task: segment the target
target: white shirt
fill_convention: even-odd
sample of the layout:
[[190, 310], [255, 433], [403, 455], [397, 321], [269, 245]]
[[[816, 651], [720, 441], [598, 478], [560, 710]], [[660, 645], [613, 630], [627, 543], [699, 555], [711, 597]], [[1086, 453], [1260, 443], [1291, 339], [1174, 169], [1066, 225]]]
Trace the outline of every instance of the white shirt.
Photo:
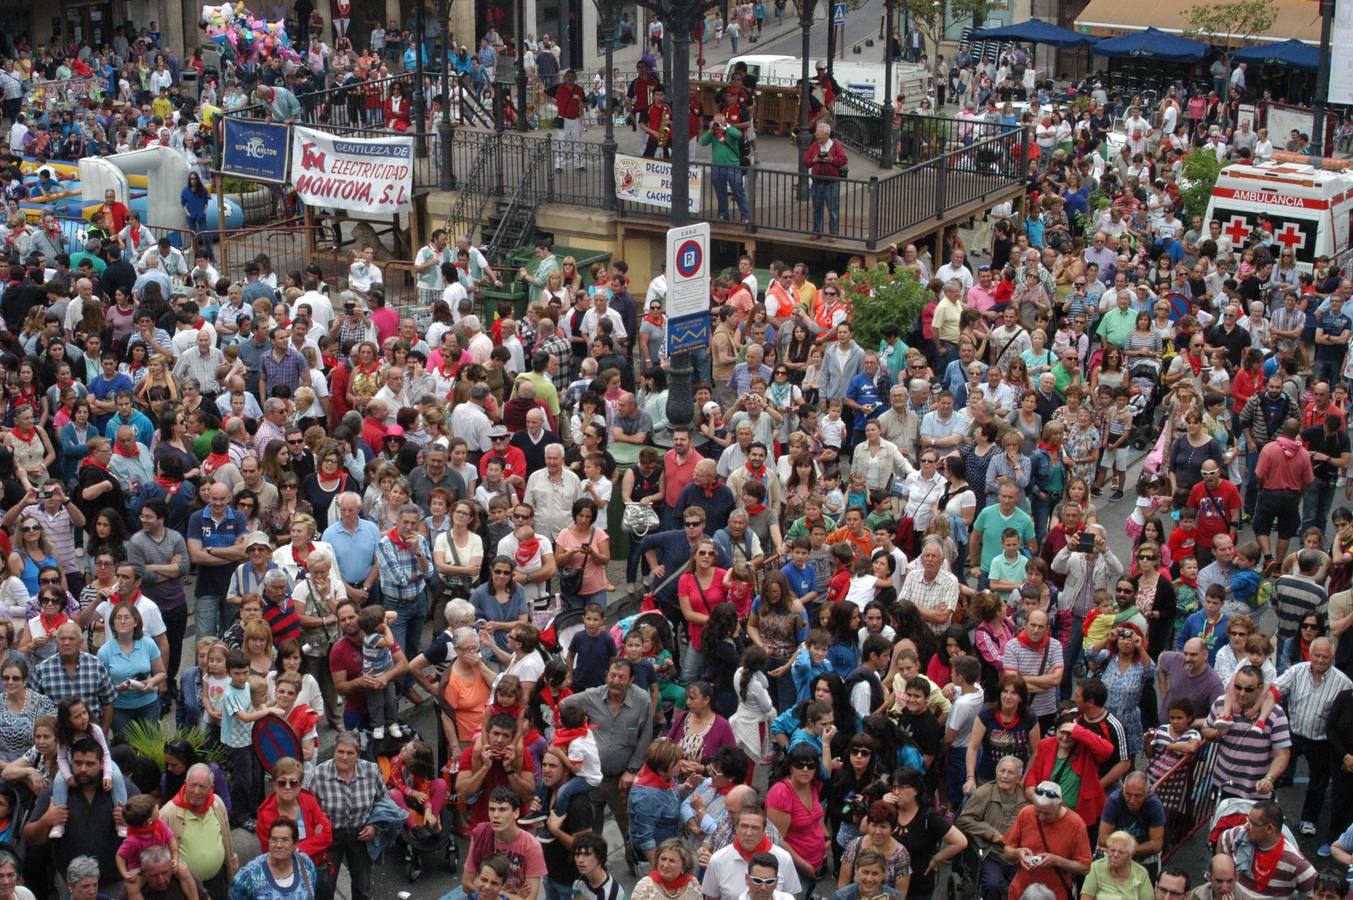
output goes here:
[[489, 418], [481, 407], [471, 402], [464, 402], [457, 405], [452, 411], [450, 423], [450, 431], [457, 436], [465, 438], [469, 452], [486, 452], [492, 449], [492, 442], [488, 435], [491, 425]]
[[963, 694], [953, 700], [951, 710], [947, 722], [947, 728], [955, 731], [954, 747], [966, 747], [970, 738], [972, 726], [984, 705], [984, 693], [980, 689], [968, 694]]
[[952, 279], [957, 279], [962, 285], [964, 296], [975, 282], [972, 273], [964, 266], [954, 266], [951, 262], [939, 267], [934, 276], [945, 284]]
[[[144, 595], [139, 595], [135, 605], [142, 618], [144, 635], [152, 640], [167, 633], [167, 629], [158, 606]], [[111, 615], [115, 606], [105, 599], [95, 609], [96, 614], [102, 622], [105, 635], [112, 636]]]
[[[586, 311], [580, 325], [580, 330], [590, 341], [595, 339], [599, 318], [595, 306]], [[625, 340], [628, 336], [622, 318], [615, 309], [609, 307], [603, 316], [613, 323], [614, 329], [612, 335], [615, 340]]]
[[299, 297], [294, 305], [293, 309], [301, 304], [307, 304], [311, 310], [312, 322], [326, 333], [334, 317], [334, 312], [332, 304], [328, 297], [317, 291], [309, 291]]
[[1283, 707], [1287, 712], [1293, 733], [1308, 739], [1322, 741], [1327, 738], [1327, 724], [1334, 700], [1338, 694], [1353, 687], [1353, 681], [1345, 674], [1332, 666], [1322, 675], [1319, 685], [1315, 683], [1310, 662], [1302, 662], [1292, 666], [1277, 679], [1276, 685], [1283, 698]]
[[[731, 844], [712, 854], [700, 887], [704, 896], [720, 898], [720, 900], [735, 900], [746, 893], [747, 863], [742, 857], [737, 846]], [[802, 888], [793, 859], [783, 847], [773, 844], [769, 850], [778, 859], [778, 890], [795, 896]]]

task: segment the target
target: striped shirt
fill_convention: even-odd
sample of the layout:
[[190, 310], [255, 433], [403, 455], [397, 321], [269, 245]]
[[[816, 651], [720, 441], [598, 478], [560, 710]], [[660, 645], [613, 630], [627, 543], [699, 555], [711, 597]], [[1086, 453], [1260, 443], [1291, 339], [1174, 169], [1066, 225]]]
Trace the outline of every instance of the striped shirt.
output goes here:
[[[1264, 732], [1255, 732], [1251, 727], [1256, 721], [1238, 711], [1234, 712], [1231, 727], [1220, 731], [1217, 741], [1219, 745], [1213, 776], [1213, 783], [1227, 794], [1254, 800], [1266, 799], [1272, 796], [1259, 794], [1255, 789], [1258, 782], [1265, 778], [1276, 751], [1291, 747], [1288, 717], [1282, 706], [1275, 706], [1270, 714]], [[1204, 725], [1208, 728], [1215, 728], [1224, 707], [1225, 696], [1215, 700]]]
[[1317, 684], [1309, 662], [1303, 662], [1292, 666], [1277, 679], [1276, 686], [1283, 698], [1284, 706], [1289, 712], [1290, 726], [1293, 733], [1309, 740], [1322, 741], [1327, 738], [1328, 720], [1336, 695], [1353, 687], [1353, 680], [1336, 668], [1328, 668]]
[[[1286, 842], [1275, 864], [1275, 871], [1262, 890], [1258, 888], [1254, 877], [1253, 864], [1247, 867], [1236, 866], [1237, 887], [1242, 889], [1238, 894], [1254, 897], [1284, 897], [1307, 896], [1313, 891], [1317, 877], [1316, 869], [1305, 858], [1295, 842]], [[1219, 842], [1218, 852], [1234, 855], [1238, 844], [1249, 843], [1245, 825], [1241, 824], [1223, 833]], [[1258, 854], [1252, 850], [1252, 856]]]
[[301, 627], [298, 613], [289, 596], [279, 604], [273, 604], [265, 591], [263, 595], [263, 618], [271, 628], [274, 644], [280, 646], [284, 641], [300, 639]]
[[67, 574], [81, 572], [81, 561], [75, 556], [76, 544], [74, 527], [65, 504], [59, 507], [55, 514], [48, 513], [42, 502], [29, 505], [22, 510], [21, 516], [35, 518], [43, 527], [43, 534], [51, 544], [63, 572]]
[[1325, 589], [1312, 579], [1298, 575], [1282, 575], [1275, 584], [1274, 604], [1279, 622], [1276, 636], [1281, 640], [1297, 637], [1300, 623], [1305, 616], [1328, 604], [1328, 595]]
[[[1006, 673], [1016, 672], [1025, 676], [1036, 676], [1049, 674], [1063, 669], [1063, 647], [1057, 639], [1049, 637], [1046, 652], [1033, 650], [1016, 637], [1007, 642], [1004, 653], [1004, 669]], [[1036, 716], [1052, 715], [1057, 712], [1058, 692], [1055, 687], [1033, 695], [1029, 710]]]

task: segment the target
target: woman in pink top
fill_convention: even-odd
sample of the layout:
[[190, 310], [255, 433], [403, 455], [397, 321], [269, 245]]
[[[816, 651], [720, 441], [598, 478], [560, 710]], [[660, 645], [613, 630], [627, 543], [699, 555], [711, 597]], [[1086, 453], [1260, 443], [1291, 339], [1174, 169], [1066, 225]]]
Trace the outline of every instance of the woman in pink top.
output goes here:
[[770, 788], [766, 796], [767, 818], [780, 832], [784, 839], [784, 847], [792, 856], [801, 878], [812, 882], [812, 876], [822, 868], [827, 852], [826, 836], [822, 824], [825, 816], [820, 803], [819, 755], [809, 744], [798, 744], [788, 754], [788, 773]]
[[990, 591], [978, 592], [973, 601], [973, 612], [979, 620], [974, 642], [982, 669], [982, 682], [994, 684], [1004, 674], [1003, 657], [1006, 643], [1014, 636], [1015, 632], [1007, 617], [1007, 610], [1004, 600]]
[[687, 623], [690, 641], [689, 646], [684, 649], [681, 661], [681, 681], [688, 683], [700, 677], [705, 665], [704, 655], [699, 649], [702, 631], [712, 609], [727, 599], [724, 578], [725, 571], [715, 565], [717, 551], [712, 539], [704, 538], [697, 544], [687, 569], [678, 580], [678, 598], [682, 614]]

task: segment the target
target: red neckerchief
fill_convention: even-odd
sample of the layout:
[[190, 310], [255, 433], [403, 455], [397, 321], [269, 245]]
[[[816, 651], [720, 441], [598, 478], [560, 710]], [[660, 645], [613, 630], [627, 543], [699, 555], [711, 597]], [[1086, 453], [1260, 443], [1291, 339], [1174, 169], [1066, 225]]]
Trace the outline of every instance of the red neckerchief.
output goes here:
[[635, 786], [651, 787], [664, 790], [671, 789], [674, 783], [671, 780], [656, 773], [645, 764], [639, 772], [634, 783]]
[[1049, 454], [1055, 456], [1059, 450], [1053, 447], [1044, 441], [1039, 441], [1036, 448], [1043, 450]]
[[576, 728], [564, 728], [556, 729], [552, 742], [552, 746], [566, 747], [574, 740], [588, 734], [594, 726], [588, 725], [584, 725]]
[[19, 392], [16, 402], [28, 405], [36, 405], [37, 397], [37, 393], [36, 386], [31, 385], [25, 388], [21, 386]]
[[53, 634], [62, 625], [70, 619], [64, 611], [53, 619], [49, 619], [45, 613], [40, 613], [40, 617], [43, 627], [48, 634]]
[[1034, 643], [1029, 637], [1026, 630], [1022, 630], [1018, 636], [1019, 642], [1032, 650], [1041, 651], [1048, 645], [1049, 637], [1046, 633], [1041, 642]]
[[768, 505], [764, 503], [758, 503], [746, 507], [745, 510], [749, 517], [754, 517], [767, 509]]
[[685, 873], [670, 881], [664, 879], [656, 868], [649, 873], [649, 877], [654, 883], [665, 891], [674, 894], [680, 892], [688, 884], [693, 880], [694, 876], [690, 873]]
[[764, 463], [759, 469], [754, 469], [749, 462], [745, 464], [745, 468], [754, 479], [761, 482], [764, 482], [766, 477], [766, 467]]
[[11, 429], [11, 432], [20, 440], [26, 443], [33, 440], [36, 434], [36, 427], [30, 429], [25, 432], [16, 426]]
[[228, 453], [210, 453], [203, 462], [202, 468], [204, 476], [212, 474], [215, 470], [231, 461]]
[[154, 837], [156, 822], [141, 826], [131, 825], [127, 826], [129, 836], [139, 837], [143, 838]]
[[183, 481], [173, 481], [162, 476], [157, 475], [155, 479], [156, 483], [170, 496], [175, 496], [182, 486]]
[[731, 780], [727, 785], [721, 787], [711, 784], [720, 796], [727, 796], [731, 791], [735, 785]]
[[135, 449], [128, 451], [119, 444], [115, 443], [113, 446], [113, 452], [115, 455], [133, 458], [139, 457], [140, 451], [139, 445], [135, 445]]
[[129, 226], [129, 233], [132, 239], [133, 246], [139, 246], [140, 242], [140, 225]]
[[664, 320], [661, 312], [656, 315], [652, 313], [646, 314], [644, 318], [645, 321], [655, 326], [662, 327]]
[[1202, 358], [1195, 359], [1191, 353], [1186, 352], [1185, 355], [1186, 360], [1189, 364], [1195, 376], [1199, 376], [1202, 363]]
[[138, 589], [130, 598], [122, 598], [119, 592], [112, 593], [109, 597], [109, 601], [112, 606], [116, 606], [122, 603], [134, 604], [139, 600], [142, 595]]
[[998, 707], [993, 712], [995, 720], [1003, 729], [1008, 730], [1012, 728], [1019, 723], [1021, 717], [1018, 712], [1007, 721], [1003, 717]]
[[1299, 639], [1299, 646], [1302, 656], [1302, 661], [1310, 661], [1310, 642], [1304, 639]]
[[90, 466], [98, 469], [106, 473], [110, 472], [108, 466], [100, 462], [91, 456], [87, 456], [81, 463], [81, 467]]
[[517, 564], [523, 567], [529, 563], [535, 556], [540, 546], [539, 538], [532, 538], [528, 540], [520, 543], [514, 555]]
[[[313, 541], [307, 545], [305, 554], [298, 553], [297, 549], [294, 543], [290, 546], [293, 560], [302, 571], [308, 571], [307, 557], [313, 548]], [[393, 540], [398, 540], [396, 531], [392, 528], [392, 534], [396, 534]]]
[[1285, 847], [1285, 838], [1280, 834], [1279, 839], [1275, 846], [1266, 851], [1255, 847], [1253, 853], [1252, 874], [1257, 892], [1264, 893], [1269, 883], [1276, 874], [1278, 865], [1282, 857]]
[[719, 485], [717, 481], [715, 481], [708, 487], [702, 488], [707, 498], [712, 499]]
[[739, 853], [745, 861], [750, 861], [751, 857], [758, 853], [765, 852], [770, 852], [772, 845], [769, 837], [763, 835], [761, 842], [750, 851], [744, 850], [740, 842], [735, 839], [733, 843]]
[[397, 528], [392, 528], [387, 535], [396, 548], [408, 551], [410, 547], [398, 533]]
[[186, 793], [186, 783], [179, 791], [173, 799], [173, 803], [190, 812], [199, 817], [204, 817], [211, 808], [215, 800], [215, 792], [209, 794], [204, 804], [200, 807], [194, 807], [188, 799]]

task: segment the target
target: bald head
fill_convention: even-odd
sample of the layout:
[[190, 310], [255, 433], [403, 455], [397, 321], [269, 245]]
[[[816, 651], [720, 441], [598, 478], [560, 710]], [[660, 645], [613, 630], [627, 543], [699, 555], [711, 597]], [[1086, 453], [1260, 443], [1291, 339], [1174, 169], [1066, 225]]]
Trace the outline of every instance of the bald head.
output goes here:
[[757, 794], [753, 787], [746, 785], [737, 785], [729, 790], [725, 798], [725, 806], [729, 816], [735, 818], [748, 800], [756, 799]]

